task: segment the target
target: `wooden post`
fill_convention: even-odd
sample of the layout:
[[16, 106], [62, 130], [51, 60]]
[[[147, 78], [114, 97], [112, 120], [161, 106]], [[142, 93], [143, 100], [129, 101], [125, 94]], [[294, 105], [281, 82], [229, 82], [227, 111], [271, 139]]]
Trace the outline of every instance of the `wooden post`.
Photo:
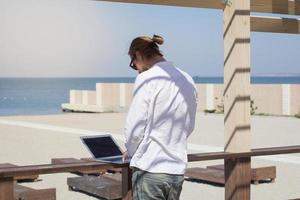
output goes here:
[[0, 178], [0, 200], [14, 200], [14, 181], [13, 177], [10, 177], [6, 178]]
[[236, 199], [243, 200], [250, 200], [250, 195], [251, 173], [251, 167], [250, 162], [251, 158], [247, 158], [233, 159], [229, 159], [225, 160], [225, 199], [228, 200], [238, 200]]
[[[223, 34], [224, 40], [224, 110], [225, 114], [224, 121], [225, 138], [224, 151], [229, 152], [243, 152], [250, 151], [250, 144], [251, 140], [250, 133], [250, 52], [250, 0], [230, 0], [230, 4], [227, 4], [224, 10], [223, 21], [224, 32]], [[251, 162], [250, 158], [243, 158], [239, 159], [231, 159], [225, 160], [225, 200], [250, 200], [250, 192], [251, 178], [250, 174]]]
[[130, 167], [125, 167], [127, 168], [122, 168], [122, 200], [132, 200], [133, 196], [132, 198], [132, 169], [131, 171]]

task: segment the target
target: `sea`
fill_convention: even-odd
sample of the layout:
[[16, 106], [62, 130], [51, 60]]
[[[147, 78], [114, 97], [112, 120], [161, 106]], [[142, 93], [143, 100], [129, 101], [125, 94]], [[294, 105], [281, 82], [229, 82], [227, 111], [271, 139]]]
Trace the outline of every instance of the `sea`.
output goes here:
[[[134, 83], [135, 79], [134, 77], [106, 77], [104, 78], [0, 78], [0, 116], [23, 115], [45, 115], [62, 113], [61, 104], [69, 102], [69, 92], [71, 89], [80, 90], [96, 90], [96, 83]], [[251, 77], [251, 84], [300, 84], [300, 76], [268, 77]], [[223, 77], [193, 77], [196, 83], [210, 83], [219, 84], [223, 83]]]

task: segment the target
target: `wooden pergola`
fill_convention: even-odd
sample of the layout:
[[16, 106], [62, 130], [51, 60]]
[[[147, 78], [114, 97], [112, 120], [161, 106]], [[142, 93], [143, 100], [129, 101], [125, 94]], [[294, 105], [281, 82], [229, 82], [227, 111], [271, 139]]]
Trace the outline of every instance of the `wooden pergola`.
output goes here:
[[[258, 16], [251, 16], [250, 12], [256, 12], [273, 13], [291, 15], [300, 15], [300, 0], [171, 0], [167, 1], [157, 0], [102, 0], [104, 1], [147, 4], [190, 7], [218, 9], [223, 10], [224, 65], [224, 110], [225, 114], [224, 121], [224, 133], [225, 137], [224, 152], [218, 152], [191, 154], [188, 157], [189, 162], [207, 160], [224, 159], [225, 169], [225, 200], [250, 200], [250, 195], [251, 177], [250, 173], [251, 165], [251, 157], [256, 156], [270, 155], [292, 153], [300, 153], [300, 146], [266, 148], [258, 149], [251, 149], [251, 144], [250, 103], [251, 99], [250, 90], [250, 73], [251, 69], [250, 60], [250, 31], [298, 34], [300, 33], [300, 20], [290, 18]], [[98, 170], [112, 168], [122, 168], [122, 199], [132, 199], [131, 190], [131, 173], [128, 165], [121, 165], [105, 164], [91, 161], [84, 163], [73, 163], [54, 165], [53, 164], [41, 165], [24, 166], [0, 169], [0, 200], [14, 200], [14, 176], [29, 175], [48, 174], [68, 172], [73, 172], [77, 170]]]
[[[300, 15], [300, 0], [170, 0], [166, 1], [162, 0], [104, 0], [104, 1], [128, 3], [148, 4], [189, 7], [217, 9], [223, 10], [223, 28], [224, 50], [224, 115], [224, 131], [225, 141], [224, 148], [224, 152], [236, 153], [247, 152], [251, 151], [251, 143], [250, 104], [251, 100], [250, 89], [250, 74], [251, 70], [250, 55], [251, 40], [250, 37], [251, 31], [256, 32], [266, 32], [281, 33], [300, 34], [300, 19], [277, 17], [255, 16], [250, 15], [251, 12], [271, 13], [291, 15]], [[233, 159], [225, 159], [225, 199], [250, 199], [250, 186], [251, 182], [250, 177], [251, 161], [251, 157], [242, 157]]]

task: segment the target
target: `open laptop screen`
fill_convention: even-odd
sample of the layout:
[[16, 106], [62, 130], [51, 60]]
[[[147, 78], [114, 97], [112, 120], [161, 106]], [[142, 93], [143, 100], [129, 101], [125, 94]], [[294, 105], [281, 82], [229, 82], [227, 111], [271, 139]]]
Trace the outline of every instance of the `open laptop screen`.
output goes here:
[[101, 136], [99, 137], [83, 138], [84, 143], [86, 144], [91, 152], [94, 156], [96, 158], [106, 157], [115, 156], [119, 156], [123, 154], [110, 136]]

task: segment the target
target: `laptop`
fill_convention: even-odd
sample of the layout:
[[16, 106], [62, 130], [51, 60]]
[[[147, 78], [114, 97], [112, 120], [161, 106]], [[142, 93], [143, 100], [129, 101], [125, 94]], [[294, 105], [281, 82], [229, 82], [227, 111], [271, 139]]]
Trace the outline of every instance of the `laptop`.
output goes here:
[[122, 159], [123, 154], [120, 147], [112, 137], [109, 133], [104, 135], [88, 136], [84, 136], [80, 137], [80, 138], [84, 145], [85, 145], [96, 161], [112, 163], [120, 164], [129, 163], [130, 161], [131, 160], [127, 159], [123, 161], [123, 157]]

